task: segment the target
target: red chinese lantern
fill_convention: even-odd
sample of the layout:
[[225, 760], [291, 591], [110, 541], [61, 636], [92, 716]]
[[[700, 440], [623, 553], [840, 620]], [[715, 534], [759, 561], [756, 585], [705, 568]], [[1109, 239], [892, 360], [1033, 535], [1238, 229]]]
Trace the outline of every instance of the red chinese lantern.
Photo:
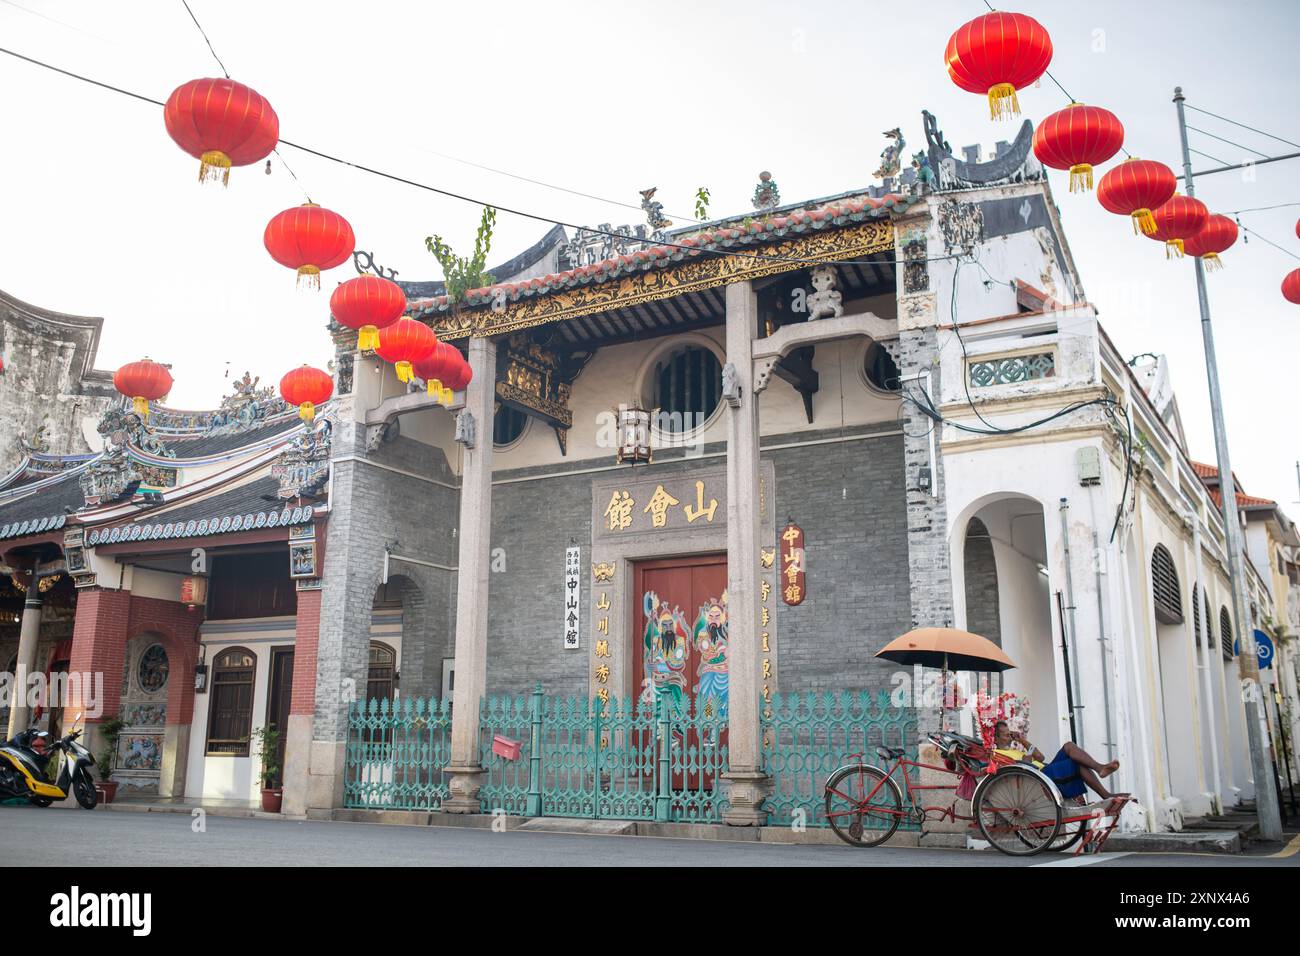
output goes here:
[[334, 385], [331, 375], [324, 371], [305, 364], [289, 372], [280, 380], [280, 394], [287, 403], [299, 406], [299, 416], [306, 422], [311, 422], [314, 418], [316, 407], [328, 400], [332, 394]]
[[174, 381], [166, 366], [146, 358], [125, 365], [115, 372], [113, 382], [116, 389], [123, 395], [132, 399], [134, 411], [144, 419], [148, 418], [150, 401], [160, 400], [170, 392]]
[[1070, 172], [1070, 192], [1087, 191], [1093, 189], [1093, 167], [1113, 157], [1123, 145], [1124, 129], [1117, 117], [1106, 109], [1074, 103], [1047, 117], [1035, 129], [1033, 145], [1035, 155], [1045, 166]]
[[344, 282], [337, 286], [330, 298], [330, 313], [344, 326], [358, 331], [358, 348], [363, 351], [373, 351], [378, 343], [378, 330], [396, 322], [408, 306], [405, 294], [397, 284], [388, 279], [372, 275], [362, 275]]
[[1159, 162], [1130, 158], [1107, 172], [1097, 185], [1097, 198], [1101, 205], [1110, 212], [1133, 217], [1134, 232], [1151, 233], [1157, 228], [1151, 212], [1166, 202], [1174, 195], [1177, 184], [1174, 174], [1167, 166]]
[[257, 163], [270, 154], [277, 144], [279, 131], [278, 118], [268, 101], [250, 88], [227, 78], [209, 78], [189, 81], [172, 92], [164, 106], [164, 121], [168, 134], [186, 152], [200, 160], [199, 180], [228, 182], [230, 167]]
[[1166, 243], [1167, 258], [1183, 256], [1185, 241], [1196, 234], [1203, 226], [1208, 216], [1206, 205], [1194, 198], [1177, 194], [1152, 212], [1157, 229], [1148, 234], [1148, 238]]
[[454, 391], [463, 391], [473, 379], [473, 373], [469, 364], [458, 350], [454, 350], [453, 368], [450, 374], [445, 375], [443, 380], [445, 385]]
[[1289, 273], [1284, 279], [1281, 286], [1284, 297], [1292, 303], [1300, 305], [1300, 268]]
[[1048, 32], [1032, 17], [1014, 13], [991, 12], [962, 25], [951, 37], [945, 50], [945, 59], [950, 78], [961, 88], [970, 92], [987, 94], [991, 116], [996, 119], [1018, 115], [1019, 107], [1016, 92], [1039, 80], [1050, 64], [1053, 50]]
[[320, 288], [320, 272], [340, 265], [351, 256], [355, 247], [355, 239], [352, 228], [342, 216], [313, 203], [307, 203], [301, 206], [283, 211], [271, 220], [264, 233], [264, 244], [273, 259], [283, 265], [297, 270], [299, 287]]
[[428, 357], [433, 351], [437, 343], [436, 335], [429, 327], [413, 319], [403, 317], [396, 322], [378, 331], [378, 341], [375, 351], [380, 358], [394, 364], [399, 380], [405, 383], [411, 381], [414, 364]]
[[1184, 240], [1184, 250], [1186, 254], [1200, 258], [1207, 270], [1220, 269], [1224, 267], [1218, 255], [1235, 244], [1238, 237], [1238, 230], [1234, 220], [1222, 215], [1210, 214], [1198, 232]]
[[440, 403], [444, 405], [451, 405], [453, 390], [446, 381], [457, 372], [456, 362], [460, 358], [458, 349], [445, 342], [438, 341], [431, 352], [423, 358], [413, 363], [414, 376], [425, 380], [428, 394], [437, 396]]

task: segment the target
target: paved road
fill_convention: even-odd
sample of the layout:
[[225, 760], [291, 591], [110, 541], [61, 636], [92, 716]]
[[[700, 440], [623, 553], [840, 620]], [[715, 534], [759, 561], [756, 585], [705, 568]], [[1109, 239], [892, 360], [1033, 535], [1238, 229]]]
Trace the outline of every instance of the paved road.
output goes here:
[[206, 816], [206, 832], [193, 833], [189, 814], [43, 809], [32, 807], [0, 807], [0, 866], [173, 866], [178, 865], [283, 866], [497, 866], [520, 865], [571, 866], [1000, 866], [1093, 866], [1250, 867], [1300, 866], [1300, 840], [1286, 857], [1182, 854], [1104, 854], [1099, 857], [1014, 859], [994, 852], [882, 847], [864, 851], [846, 846], [803, 846], [634, 837], [517, 832], [497, 833], [479, 829], [275, 820]]

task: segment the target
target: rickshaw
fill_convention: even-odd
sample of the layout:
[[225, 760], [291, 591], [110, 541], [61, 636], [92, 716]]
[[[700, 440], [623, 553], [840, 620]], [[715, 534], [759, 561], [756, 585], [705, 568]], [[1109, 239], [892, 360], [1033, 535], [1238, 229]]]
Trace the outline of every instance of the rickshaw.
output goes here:
[[[1122, 794], [1094, 803], [1067, 800], [1048, 776], [1032, 765], [987, 748], [982, 741], [960, 734], [940, 730], [927, 736], [942, 756], [943, 765], [925, 764], [907, 758], [904, 748], [878, 747], [876, 751], [888, 770], [859, 761], [863, 754], [849, 755], [859, 760], [836, 769], [825, 784], [825, 814], [833, 832], [848, 844], [866, 848], [878, 846], [888, 841], [905, 819], [919, 825], [928, 820], [972, 821], [989, 845], [1010, 856], [1029, 856], [1046, 851], [1062, 851], [1075, 846], [1074, 854], [1099, 852], [1117, 825], [1121, 809], [1132, 797]], [[959, 783], [923, 785], [913, 781], [907, 770], [910, 766], [957, 776]], [[926, 806], [918, 802], [918, 792], [929, 790], [956, 790], [949, 805]], [[971, 800], [971, 816], [957, 813], [958, 799]], [[902, 767], [902, 789], [894, 777]]]

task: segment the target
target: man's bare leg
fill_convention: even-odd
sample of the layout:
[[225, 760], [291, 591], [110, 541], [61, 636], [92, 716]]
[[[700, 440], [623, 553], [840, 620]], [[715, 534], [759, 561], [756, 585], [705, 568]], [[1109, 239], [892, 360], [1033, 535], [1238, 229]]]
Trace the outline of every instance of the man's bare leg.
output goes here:
[[1114, 795], [1102, 786], [1100, 779], [1108, 776], [1118, 769], [1119, 761], [1114, 760], [1107, 764], [1101, 764], [1085, 751], [1072, 742], [1067, 742], [1063, 748], [1065, 754], [1079, 766], [1080, 777], [1087, 787], [1104, 799], [1109, 799]]

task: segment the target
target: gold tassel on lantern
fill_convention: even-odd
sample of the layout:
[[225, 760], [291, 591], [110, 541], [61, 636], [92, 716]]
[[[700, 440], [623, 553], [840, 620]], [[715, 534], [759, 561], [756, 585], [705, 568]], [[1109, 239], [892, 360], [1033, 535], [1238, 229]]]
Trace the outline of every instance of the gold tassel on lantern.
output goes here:
[[413, 367], [411, 362], [402, 360], [395, 363], [395, 368], [398, 379], [403, 383], [408, 383], [412, 380], [413, 374]]
[[1207, 271], [1213, 271], [1222, 270], [1224, 266], [1218, 254], [1213, 252], [1204, 254], [1201, 258], [1204, 266]]
[[1173, 259], [1175, 256], [1180, 258], [1184, 256], [1184, 247], [1182, 238], [1174, 238], [1166, 241], [1166, 251], [1167, 259]]
[[1070, 170], [1070, 192], [1092, 191], [1094, 185], [1093, 168], [1090, 164], [1083, 163], [1072, 166]]
[[1135, 234], [1141, 233], [1150, 234], [1155, 233], [1158, 227], [1154, 219], [1152, 210], [1148, 208], [1140, 208], [1132, 212], [1132, 216]]
[[143, 419], [147, 420], [149, 415], [149, 399], [137, 395], [133, 399], [133, 411]]
[[1015, 87], [1008, 83], [999, 83], [991, 87], [988, 92], [988, 100], [992, 119], [1008, 119], [1019, 115], [1020, 110]]
[[429, 396], [441, 396], [443, 386], [438, 379], [430, 379], [426, 381], [426, 391]]
[[309, 423], [314, 419], [315, 409], [315, 404], [309, 401], [300, 403], [299, 408], [299, 416], [305, 422]]
[[199, 183], [220, 181], [223, 186], [228, 186], [229, 173], [232, 164], [230, 158], [223, 152], [219, 150], [210, 150], [202, 153], [199, 177]]
[[357, 346], [360, 351], [374, 351], [378, 346], [378, 329], [372, 325], [365, 325], [359, 329]]
[[447, 407], [451, 406], [454, 400], [454, 391], [449, 387], [442, 386], [441, 389], [441, 395], [440, 400], [441, 404]]
[[298, 289], [307, 288], [313, 290], [320, 290], [320, 269], [314, 265], [303, 265], [297, 271], [297, 280], [296, 285]]

